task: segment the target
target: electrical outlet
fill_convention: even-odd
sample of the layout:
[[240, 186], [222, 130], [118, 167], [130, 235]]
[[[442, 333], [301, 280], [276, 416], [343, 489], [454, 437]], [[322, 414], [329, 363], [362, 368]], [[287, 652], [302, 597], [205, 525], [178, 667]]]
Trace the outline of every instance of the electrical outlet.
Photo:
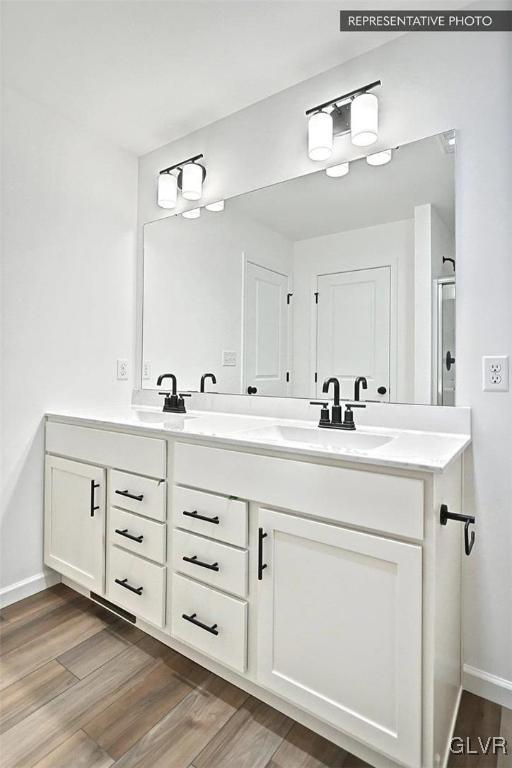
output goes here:
[[148, 361], [143, 361], [142, 379], [147, 380], [151, 379], [151, 363]]
[[509, 387], [509, 360], [508, 356], [483, 356], [483, 391], [508, 391]]
[[128, 371], [129, 365], [128, 360], [124, 359], [117, 359], [117, 380], [127, 380], [128, 376], [129, 370]]
[[227, 367], [227, 366], [231, 367], [237, 365], [237, 355], [236, 351], [229, 351], [224, 350], [222, 353], [222, 366]]

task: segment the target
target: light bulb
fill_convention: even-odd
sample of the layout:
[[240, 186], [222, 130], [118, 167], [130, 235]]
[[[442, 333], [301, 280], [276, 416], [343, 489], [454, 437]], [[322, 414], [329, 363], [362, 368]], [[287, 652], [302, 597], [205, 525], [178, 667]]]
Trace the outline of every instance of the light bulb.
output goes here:
[[368, 146], [377, 141], [378, 135], [378, 98], [373, 94], [367, 92], [356, 97], [351, 104], [351, 140], [354, 145], [359, 146]]
[[375, 153], [371, 154], [366, 157], [367, 163], [372, 166], [379, 166], [384, 165], [391, 161], [392, 157], [392, 149], [388, 149]]
[[205, 206], [207, 210], [214, 212], [219, 212], [224, 210], [225, 204], [224, 200], [221, 200], [216, 202], [208, 204]]
[[182, 212], [182, 216], [187, 219], [194, 219], [199, 218], [201, 212], [201, 208], [194, 208], [196, 209], [192, 209]]
[[181, 185], [183, 198], [187, 200], [195, 201], [200, 199], [202, 195], [202, 189], [204, 174], [204, 168], [199, 164], [191, 162], [183, 166], [181, 178]]
[[320, 111], [310, 115], [308, 126], [308, 154], [311, 160], [322, 161], [329, 158], [333, 149], [333, 120], [332, 115], [326, 112]]
[[160, 173], [158, 179], [158, 193], [157, 198], [158, 206], [167, 209], [171, 209], [175, 207], [177, 202], [177, 180], [176, 176], [170, 173]]
[[347, 162], [332, 166], [326, 169], [326, 175], [333, 178], [338, 178], [344, 176], [348, 174], [350, 169], [348, 161]]

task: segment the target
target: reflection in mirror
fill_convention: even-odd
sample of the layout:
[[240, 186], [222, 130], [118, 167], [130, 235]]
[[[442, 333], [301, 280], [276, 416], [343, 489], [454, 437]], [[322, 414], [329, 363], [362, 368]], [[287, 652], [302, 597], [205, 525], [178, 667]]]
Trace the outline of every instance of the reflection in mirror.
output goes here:
[[204, 209], [196, 220], [173, 215], [144, 226], [143, 366], [152, 371], [151, 379], [142, 379], [143, 386], [154, 388], [157, 376], [168, 371], [176, 374], [180, 391], [199, 391], [204, 373], [216, 377], [203, 379], [204, 390], [225, 393], [322, 398], [322, 384], [329, 376], [339, 378], [343, 399], [354, 399], [356, 377], [364, 377], [358, 388], [362, 400], [454, 405], [456, 365], [455, 332], [454, 151], [453, 131], [399, 147], [386, 165], [371, 166], [363, 159], [350, 163], [349, 174], [331, 178], [323, 170], [227, 200], [223, 211], [211, 212]]

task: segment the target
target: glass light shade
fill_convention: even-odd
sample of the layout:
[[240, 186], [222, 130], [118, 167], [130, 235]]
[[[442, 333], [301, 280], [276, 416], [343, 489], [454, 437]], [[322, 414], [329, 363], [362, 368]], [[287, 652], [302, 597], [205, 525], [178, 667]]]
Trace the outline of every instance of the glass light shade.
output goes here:
[[167, 173], [161, 173], [158, 178], [158, 193], [157, 198], [158, 206], [167, 209], [171, 209], [175, 207], [177, 202], [177, 178], [173, 174]]
[[201, 212], [201, 208], [194, 208], [196, 209], [192, 209], [182, 212], [182, 216], [187, 219], [194, 219], [199, 218]]
[[220, 212], [224, 210], [225, 204], [224, 200], [223, 200], [208, 204], [205, 206], [207, 210], [214, 212]]
[[333, 149], [333, 119], [330, 113], [320, 111], [312, 114], [309, 119], [308, 128], [308, 154], [311, 160], [322, 161], [329, 158]]
[[390, 149], [368, 155], [366, 159], [368, 164], [372, 166], [379, 166], [384, 165], [391, 161], [392, 157], [392, 150]]
[[368, 93], [364, 93], [354, 99], [351, 104], [351, 140], [354, 145], [359, 146], [369, 146], [377, 140], [378, 136], [378, 99], [374, 94]]
[[203, 167], [196, 163], [190, 163], [184, 164], [182, 171], [182, 182], [181, 180], [183, 198], [187, 200], [194, 201], [198, 200], [202, 197], [203, 174]]
[[347, 162], [332, 166], [326, 169], [326, 175], [333, 178], [338, 178], [344, 176], [348, 174], [350, 169], [348, 161]]

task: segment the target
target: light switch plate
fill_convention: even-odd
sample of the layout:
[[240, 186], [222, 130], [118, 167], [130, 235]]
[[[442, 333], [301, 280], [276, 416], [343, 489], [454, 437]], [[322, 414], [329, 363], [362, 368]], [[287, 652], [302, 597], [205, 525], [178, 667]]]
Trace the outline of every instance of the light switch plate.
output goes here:
[[509, 389], [509, 360], [508, 356], [485, 356], [482, 358], [483, 362], [482, 374], [483, 378], [483, 391], [494, 391], [507, 392]]
[[231, 367], [237, 365], [237, 355], [236, 351], [223, 350], [222, 355], [222, 366], [226, 367], [227, 366]]
[[117, 380], [128, 380], [128, 360], [124, 359], [117, 359]]

